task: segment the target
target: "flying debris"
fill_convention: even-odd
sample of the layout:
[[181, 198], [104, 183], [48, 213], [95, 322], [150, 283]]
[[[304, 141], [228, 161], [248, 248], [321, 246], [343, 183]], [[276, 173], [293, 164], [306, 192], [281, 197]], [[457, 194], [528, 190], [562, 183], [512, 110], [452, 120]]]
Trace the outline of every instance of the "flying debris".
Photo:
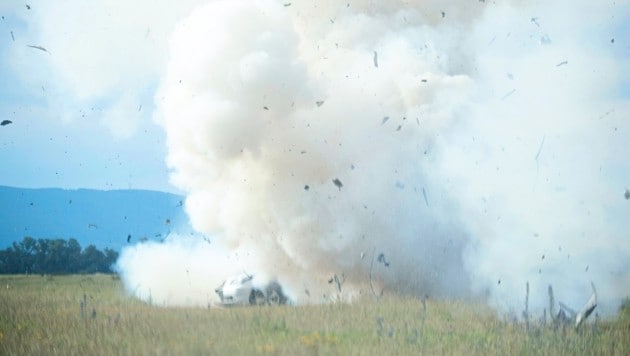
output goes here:
[[382, 120], [382, 121], [381, 125], [385, 124], [389, 119], [389, 116], [385, 116]]
[[374, 62], [374, 66], [378, 68], [378, 55], [376, 51], [374, 51], [373, 62]]
[[339, 188], [340, 191], [343, 186], [342, 182], [337, 178], [336, 178], [331, 182], [335, 183], [333, 184]]
[[424, 186], [422, 190], [423, 194], [424, 200], [427, 207], [429, 207], [429, 205], [427, 196]]
[[285, 2], [284, 7], [288, 7], [291, 6], [291, 3], [286, 3]]
[[33, 45], [27, 45], [27, 46], [32, 48], [37, 49], [50, 54], [50, 52], [45, 48], [41, 46]]
[[[630, 199], [630, 190], [626, 189], [624, 195], [625, 199], [628, 200]], [[4, 120], [3, 123], [4, 125]], [[7, 121], [6, 119], [5, 121]]]
[[27, 4], [26, 5], [26, 9], [29, 10], [31, 9], [31, 6]]
[[426, 83], [427, 83], [427, 79], [421, 79], [421, 82]]
[[5, 126], [10, 124], [13, 122], [10, 120], [2, 120], [4, 121], [0, 122], [0, 126]]
[[563, 61], [557, 64], [556, 67], [560, 67], [560, 66], [568, 64], [568, 61], [566, 60], [564, 61]]
[[15, 41], [15, 39], [14, 35], [12, 31], [10, 31], [11, 36], [13, 41]]
[[441, 11], [442, 18], [445, 18], [445, 14], [446, 15], [444, 11]]
[[591, 297], [583, 307], [581, 311], [576, 315], [575, 326], [577, 329], [584, 322], [597, 306], [597, 297], [595, 287], [593, 283], [591, 282], [593, 293]]
[[547, 34], [546, 34], [540, 38], [540, 44], [543, 45], [547, 45], [551, 44], [551, 40]]
[[541, 27], [540, 26], [538, 22], [538, 18], [536, 17], [532, 17], [531, 20], [531, 22], [535, 24], [537, 27]]
[[305, 185], [304, 188], [305, 191], [308, 191], [310, 189], [309, 185]]
[[88, 224], [88, 228], [93, 229], [98, 229], [98, 225], [93, 223], [89, 223], [91, 224]]
[[130, 243], [132, 237], [131, 234], [128, 234], [127, 239], [127, 243]]
[[324, 101], [317, 101], [316, 104], [319, 108], [320, 107], [324, 104]]
[[389, 267], [390, 264], [386, 259], [383, 253], [380, 253], [378, 257], [377, 258], [377, 262], [382, 263], [385, 267]]
[[506, 99], [512, 95], [516, 90], [517, 89], [512, 89], [512, 90], [504, 95], [501, 99], [502, 101]]

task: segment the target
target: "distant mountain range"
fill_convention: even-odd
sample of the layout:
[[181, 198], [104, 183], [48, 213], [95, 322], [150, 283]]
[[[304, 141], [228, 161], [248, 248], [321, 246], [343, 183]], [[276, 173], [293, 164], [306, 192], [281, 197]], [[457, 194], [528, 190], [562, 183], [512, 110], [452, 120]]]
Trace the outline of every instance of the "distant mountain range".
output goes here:
[[146, 240], [162, 240], [171, 232], [188, 234], [193, 232], [183, 208], [184, 197], [170, 193], [141, 190], [116, 190], [106, 191], [83, 189], [75, 190], [51, 189], [29, 189], [0, 186], [0, 250], [8, 247], [15, 241], [21, 241], [26, 235], [38, 239], [42, 238], [51, 239], [59, 238], [64, 239], [75, 238], [83, 248], [92, 243], [99, 249], [109, 248], [119, 250], [124, 246]]

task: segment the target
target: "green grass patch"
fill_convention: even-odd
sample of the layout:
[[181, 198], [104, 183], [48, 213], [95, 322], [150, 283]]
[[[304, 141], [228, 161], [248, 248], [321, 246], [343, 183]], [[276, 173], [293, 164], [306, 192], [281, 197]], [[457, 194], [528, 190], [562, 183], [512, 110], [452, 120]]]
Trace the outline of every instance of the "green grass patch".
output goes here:
[[50, 354], [71, 355], [133, 354], [201, 355], [215, 354], [331, 355], [428, 354], [588, 354], [625, 355], [630, 353], [630, 308], [624, 308], [616, 319], [587, 324], [577, 331], [571, 327], [555, 328], [549, 325], [530, 326], [528, 331], [523, 325], [506, 321], [485, 306], [454, 301], [427, 301], [425, 310], [419, 300], [407, 297], [385, 296], [378, 301], [366, 300], [350, 304], [337, 304], [271, 307], [215, 308], [168, 308], [151, 306], [126, 295], [120, 280], [110, 275], [33, 276], [0, 276], [0, 355]]

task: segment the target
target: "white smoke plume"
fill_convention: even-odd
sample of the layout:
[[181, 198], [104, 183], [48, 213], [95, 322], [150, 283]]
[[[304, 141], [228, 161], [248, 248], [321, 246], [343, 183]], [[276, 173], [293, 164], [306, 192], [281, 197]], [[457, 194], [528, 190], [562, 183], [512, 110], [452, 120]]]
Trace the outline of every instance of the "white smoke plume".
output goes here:
[[348, 296], [370, 294], [369, 273], [381, 290], [446, 298], [483, 298], [500, 311], [521, 311], [526, 281], [531, 287], [530, 310], [542, 310], [547, 304], [547, 285], [553, 284], [557, 299], [578, 307], [590, 296], [590, 280], [597, 285], [602, 309], [612, 311], [630, 291], [629, 201], [623, 195], [630, 182], [629, 120], [628, 87], [628, 3], [606, 1], [573, 3], [526, 1], [299, 1], [215, 1], [197, 8], [177, 26], [171, 38], [169, 64], [156, 96], [156, 121], [166, 129], [172, 183], [187, 193], [186, 208], [194, 228], [212, 238], [212, 244], [174, 237], [164, 244], [139, 245], [123, 251], [119, 265], [127, 287], [140, 297], [163, 305], [206, 304], [216, 301], [213, 289], [228, 275], [246, 268], [280, 280], [297, 303], [324, 302], [336, 290], [327, 282], [332, 275], [344, 276], [343, 292]]

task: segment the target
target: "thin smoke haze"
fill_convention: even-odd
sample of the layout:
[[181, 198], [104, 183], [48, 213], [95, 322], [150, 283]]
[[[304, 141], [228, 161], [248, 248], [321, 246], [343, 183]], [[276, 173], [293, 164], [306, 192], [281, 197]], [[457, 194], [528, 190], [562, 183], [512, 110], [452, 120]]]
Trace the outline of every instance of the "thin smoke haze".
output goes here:
[[161, 305], [207, 305], [218, 301], [213, 289], [228, 275], [246, 270], [279, 280], [296, 303], [329, 302], [338, 292], [330, 277], [343, 276], [342, 298], [371, 295], [370, 274], [378, 290], [443, 298], [483, 299], [499, 311], [521, 311], [526, 283], [530, 282], [530, 310], [533, 314], [547, 306], [547, 285], [553, 285], [558, 300], [577, 307], [590, 297], [591, 281], [597, 286], [600, 308], [613, 313], [622, 298], [630, 294], [630, 246], [627, 242], [630, 205], [623, 195], [630, 173], [628, 102], [617, 90], [628, 81], [627, 58], [620, 58], [610, 41], [628, 7], [605, 1], [562, 6], [555, 2], [516, 1], [296, 2], [288, 6], [276, 1], [215, 1], [199, 7], [177, 25], [170, 42], [170, 58], [155, 98], [155, 120], [166, 130], [172, 183], [187, 193], [185, 207], [194, 228], [212, 241], [172, 235], [164, 244], [142, 244], [124, 249], [118, 264], [127, 288], [137, 296]]

